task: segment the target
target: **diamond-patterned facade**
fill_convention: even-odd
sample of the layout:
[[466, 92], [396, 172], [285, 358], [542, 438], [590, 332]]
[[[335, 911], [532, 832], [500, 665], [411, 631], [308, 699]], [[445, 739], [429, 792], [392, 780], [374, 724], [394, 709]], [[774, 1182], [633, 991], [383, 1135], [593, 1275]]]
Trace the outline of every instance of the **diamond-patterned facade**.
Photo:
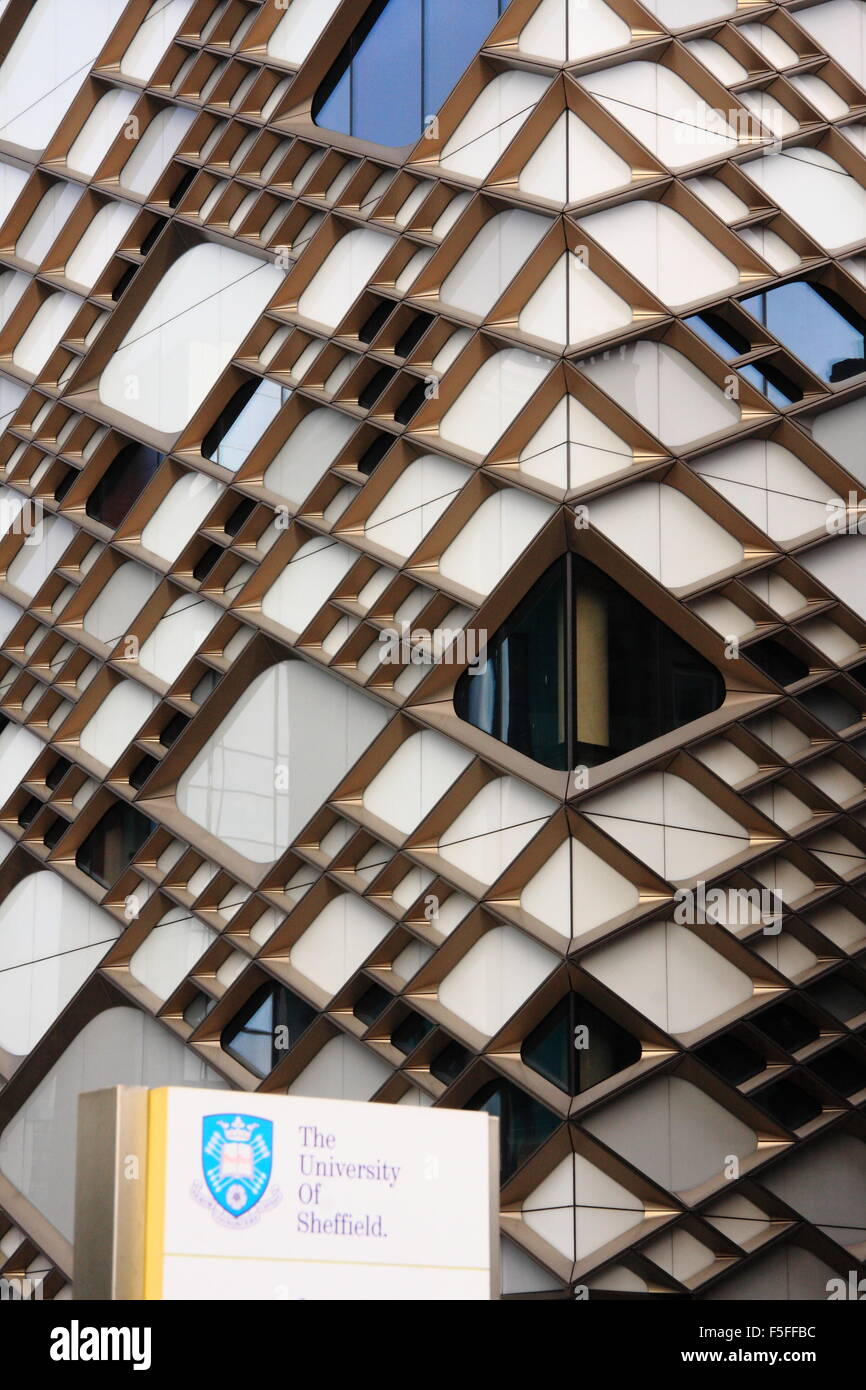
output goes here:
[[[4, 529], [0, 545], [0, 1275], [40, 1274], [45, 1298], [73, 1296], [70, 1151], [78, 1089], [183, 1081], [414, 1105], [486, 1106], [502, 1119], [503, 1294], [825, 1299], [828, 1280], [863, 1272], [866, 1063], [866, 603], [862, 433], [866, 410], [866, 7], [861, 0], [510, 0], [436, 112], [420, 109], [417, 144], [396, 148], [316, 123], [348, 87], [346, 129], [363, 132], [363, 36], [380, 34], [364, 0], [8, 2], [0, 16], [0, 462]], [[556, 564], [569, 574], [557, 654], [522, 629], [479, 681], [472, 719], [455, 695], [463, 673]], [[696, 657], [644, 739], [649, 630]], [[562, 760], [537, 755], [550, 689], [560, 680]], [[624, 600], [608, 609], [579, 579], [592, 570]], [[718, 699], [696, 689], [698, 664], [718, 680]], [[642, 607], [658, 624], [622, 626]]]

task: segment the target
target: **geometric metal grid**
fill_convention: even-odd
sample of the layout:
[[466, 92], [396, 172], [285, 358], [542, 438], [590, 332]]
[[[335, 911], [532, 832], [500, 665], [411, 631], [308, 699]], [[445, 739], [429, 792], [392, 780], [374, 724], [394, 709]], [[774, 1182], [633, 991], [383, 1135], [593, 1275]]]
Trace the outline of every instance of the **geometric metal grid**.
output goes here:
[[[119, 1081], [209, 1080], [252, 1089], [464, 1107], [495, 1093], [516, 1148], [502, 1189], [503, 1293], [570, 1297], [825, 1298], [828, 1280], [864, 1270], [866, 943], [866, 615], [860, 571], [862, 373], [831, 382], [755, 306], [758, 292], [804, 279], [866, 317], [866, 79], [859, 4], [513, 0], [414, 148], [394, 150], [318, 126], [315, 96], [368, 6], [182, 1], [93, 5], [77, 50], [66, 34], [34, 88], [44, 23], [63, 28], [59, 0], [11, 0], [0, 19], [0, 49], [32, 79], [29, 105], [11, 79], [2, 112], [0, 444], [5, 532], [0, 547], [3, 862], [0, 866], [0, 1077], [0, 1275], [45, 1274], [44, 1296], [70, 1296], [69, 1158], [76, 1091]], [[571, 551], [592, 562], [721, 672], [726, 692], [719, 709], [596, 767], [558, 773], [457, 717], [452, 699], [475, 633], [494, 634], [557, 558]], [[572, 992], [639, 1046], [636, 1058], [574, 1095], [533, 1066], [531, 1041]], [[246, 1066], [226, 1034], [270, 982], [288, 988], [300, 1021], [263, 1077]], [[456, 644], [430, 664], [384, 635], [447, 630]]]

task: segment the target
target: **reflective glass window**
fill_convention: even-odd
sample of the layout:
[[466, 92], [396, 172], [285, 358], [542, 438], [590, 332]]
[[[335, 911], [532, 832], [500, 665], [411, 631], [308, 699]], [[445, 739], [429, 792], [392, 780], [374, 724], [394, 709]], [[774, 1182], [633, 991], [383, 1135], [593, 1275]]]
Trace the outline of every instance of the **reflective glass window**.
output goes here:
[[522, 1060], [539, 1074], [570, 1095], [577, 1095], [637, 1062], [643, 1050], [638, 1040], [585, 999], [572, 993], [567, 995], [527, 1037], [521, 1049]]
[[773, 639], [764, 639], [748, 647], [747, 652], [748, 657], [773, 680], [784, 686], [796, 683], [809, 675], [809, 666], [792, 652], [782, 643]]
[[414, 1012], [410, 1012], [397, 1026], [391, 1034], [391, 1041], [394, 1046], [407, 1055], [414, 1051], [432, 1029], [434, 1025], [429, 1020]]
[[825, 381], [834, 383], [843, 381], [866, 370], [866, 320], [829, 287], [804, 281], [792, 281], [746, 298], [743, 303], [752, 315], [801, 361]]
[[480, 48], [506, 6], [508, 0], [474, 0], [467, 4], [465, 0], [426, 0], [424, 7], [424, 33], [423, 66], [425, 101], [425, 116], [435, 113], [458, 80], [471, 57]]
[[852, 1048], [838, 1047], [827, 1053], [823, 1054], [810, 1062], [810, 1070], [827, 1084], [831, 1086], [842, 1095], [847, 1096], [866, 1088], [866, 1056], [859, 1051], [855, 1052]]
[[380, 985], [373, 983], [358, 1000], [354, 1007], [353, 1012], [356, 1017], [367, 1026], [371, 1026], [392, 1001], [394, 996]]
[[214, 1006], [216, 1002], [198, 991], [184, 1011], [183, 1018], [192, 1028], [197, 1028]]
[[256, 990], [233, 1020], [223, 1030], [220, 1038], [222, 1049], [260, 1077], [266, 1077], [294, 1044], [316, 1016], [316, 1011], [308, 1003], [288, 989], [275, 983], [266, 983]]
[[253, 378], [242, 385], [234, 394], [204, 439], [201, 451], [204, 457], [232, 471], [239, 469], [291, 394], [290, 389], [269, 380]]
[[488, 643], [486, 665], [466, 672], [457, 683], [454, 702], [458, 716], [544, 765], [558, 770], [604, 763], [707, 714], [722, 705], [725, 694], [723, 678], [714, 667], [593, 564], [570, 553], [554, 563]]
[[506, 1182], [518, 1167], [542, 1144], [559, 1124], [559, 1119], [555, 1114], [508, 1081], [495, 1079], [483, 1086], [467, 1104], [465, 1109], [482, 1110], [498, 1117], [500, 1122], [500, 1180]]
[[760, 366], [750, 364], [739, 369], [741, 375], [774, 405], [781, 409], [803, 398], [803, 391], [783, 373], [779, 369], [765, 363]]
[[106, 888], [110, 887], [128, 867], [155, 827], [155, 823], [132, 806], [116, 801], [82, 843], [76, 854], [76, 866]]
[[798, 1010], [783, 1002], [768, 1008], [753, 1021], [753, 1026], [787, 1051], [794, 1052], [815, 1041], [819, 1035], [819, 1029], [811, 1018], [807, 1018]]
[[428, 118], [436, 113], [506, 6], [506, 0], [380, 0], [371, 5], [328, 74], [313, 102], [313, 118], [319, 126], [380, 144], [398, 146], [414, 143], [420, 136]]
[[164, 456], [153, 449], [139, 442], [131, 442], [121, 449], [91, 493], [86, 504], [86, 515], [113, 528], [120, 524], [157, 470]]
[[466, 1068], [472, 1059], [472, 1054], [458, 1042], [452, 1040], [430, 1061], [430, 1071], [433, 1076], [447, 1086], [451, 1084]]
[[710, 1067], [735, 1085], [740, 1085], [763, 1071], [766, 1065], [764, 1056], [739, 1038], [728, 1034], [712, 1040], [697, 1050], [696, 1055]]
[[818, 1117], [822, 1109], [820, 1101], [813, 1095], [786, 1079], [774, 1083], [755, 1095], [754, 1099], [780, 1124], [795, 1131]]
[[708, 312], [689, 317], [685, 320], [686, 324], [705, 341], [721, 356], [728, 362], [750, 351], [750, 344], [747, 339], [718, 315]]

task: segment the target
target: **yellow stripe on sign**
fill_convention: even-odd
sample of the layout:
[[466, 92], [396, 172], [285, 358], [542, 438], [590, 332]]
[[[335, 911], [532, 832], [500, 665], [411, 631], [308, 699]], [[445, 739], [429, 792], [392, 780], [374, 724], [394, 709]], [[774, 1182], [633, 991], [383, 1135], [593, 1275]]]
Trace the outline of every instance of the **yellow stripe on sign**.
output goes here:
[[163, 1295], [164, 1242], [167, 1156], [167, 1126], [169, 1091], [165, 1088], [150, 1090], [148, 1098], [148, 1131], [145, 1210], [144, 1284], [143, 1296], [145, 1300], [161, 1300]]

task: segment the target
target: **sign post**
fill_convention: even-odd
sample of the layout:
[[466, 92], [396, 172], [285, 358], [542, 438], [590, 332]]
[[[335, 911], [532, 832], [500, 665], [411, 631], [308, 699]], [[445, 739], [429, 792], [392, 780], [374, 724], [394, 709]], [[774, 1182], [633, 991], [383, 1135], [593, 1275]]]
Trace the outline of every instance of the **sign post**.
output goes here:
[[498, 1121], [486, 1113], [179, 1087], [151, 1090], [121, 1087], [80, 1097], [75, 1252], [75, 1297], [89, 1299], [476, 1300], [498, 1298]]

